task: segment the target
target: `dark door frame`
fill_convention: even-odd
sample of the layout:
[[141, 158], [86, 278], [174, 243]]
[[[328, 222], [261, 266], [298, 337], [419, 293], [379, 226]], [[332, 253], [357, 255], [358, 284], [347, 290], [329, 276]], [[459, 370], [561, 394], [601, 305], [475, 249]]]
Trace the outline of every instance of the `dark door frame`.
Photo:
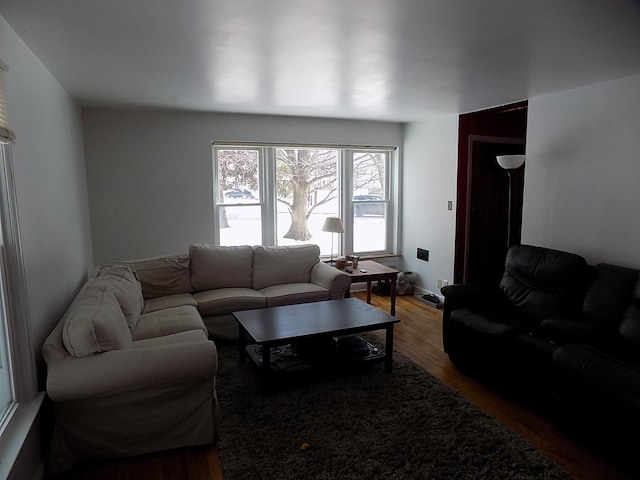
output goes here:
[[469, 135], [468, 140], [467, 171], [466, 180], [466, 201], [464, 207], [464, 234], [460, 236], [464, 243], [463, 248], [462, 283], [467, 283], [468, 279], [468, 260], [470, 237], [470, 221], [471, 211], [473, 166], [473, 154], [475, 142], [486, 143], [506, 144], [513, 145], [525, 145], [525, 139], [519, 138], [479, 135]]
[[469, 215], [471, 198], [470, 194], [473, 172], [470, 168], [472, 160], [474, 142], [495, 139], [506, 142], [514, 141], [521, 143], [526, 146], [526, 137], [528, 101], [524, 100], [515, 103], [479, 111], [461, 114], [459, 118], [458, 147], [458, 165], [456, 203], [456, 225], [454, 255], [454, 283], [462, 283], [468, 261], [469, 229]]

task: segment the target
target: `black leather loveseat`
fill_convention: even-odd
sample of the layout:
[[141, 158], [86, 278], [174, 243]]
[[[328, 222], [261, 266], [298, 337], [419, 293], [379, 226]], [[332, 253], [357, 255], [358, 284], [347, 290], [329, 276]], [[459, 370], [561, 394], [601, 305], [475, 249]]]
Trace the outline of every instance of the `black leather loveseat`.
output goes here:
[[488, 287], [453, 285], [444, 287], [443, 341], [445, 350], [453, 362], [466, 371], [499, 387], [535, 399], [559, 419], [572, 420], [569, 425], [579, 428], [581, 437], [585, 434], [617, 450], [628, 448], [636, 455], [640, 440], [640, 270], [605, 264], [590, 265], [581, 257], [571, 253], [526, 245], [515, 245], [508, 250], [504, 274], [499, 285]]

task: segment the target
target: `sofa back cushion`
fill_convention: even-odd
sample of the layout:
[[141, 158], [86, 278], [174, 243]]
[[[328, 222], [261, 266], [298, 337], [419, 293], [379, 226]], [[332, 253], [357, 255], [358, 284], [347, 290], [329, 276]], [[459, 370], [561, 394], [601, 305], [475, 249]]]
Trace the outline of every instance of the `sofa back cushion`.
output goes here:
[[189, 256], [185, 254], [174, 254], [169, 255], [129, 261], [117, 263], [126, 265], [130, 267], [140, 282], [142, 287], [142, 292], [145, 299], [157, 298], [162, 296], [194, 292], [190, 281]]
[[254, 246], [253, 275], [253, 288], [258, 290], [275, 285], [294, 283], [309, 283], [313, 266], [319, 262], [320, 249], [317, 245], [309, 244], [307, 245], [285, 246]]
[[632, 303], [634, 299], [634, 290], [639, 279], [639, 270], [602, 263], [595, 266], [596, 277], [587, 290], [583, 305], [583, 313], [589, 320], [599, 323], [605, 322], [618, 324], [627, 309]]
[[532, 317], [542, 319], [553, 316], [577, 317], [581, 309], [583, 296], [587, 283], [592, 277], [592, 270], [581, 256], [572, 253], [527, 245], [514, 245], [509, 249], [506, 260], [505, 271], [500, 286], [510, 303]]
[[626, 309], [619, 327], [619, 332], [624, 340], [633, 344], [636, 348], [640, 346], [640, 280], [638, 280], [633, 288], [632, 299], [632, 305]]
[[115, 265], [108, 267], [99, 269], [96, 279], [91, 283], [94, 285], [105, 285], [111, 287], [114, 294], [128, 323], [130, 330], [133, 330], [143, 309], [144, 303], [141, 285], [130, 268], [124, 265]]
[[206, 244], [194, 244], [189, 247], [191, 282], [195, 291], [203, 291], [221, 288], [251, 288], [253, 253], [252, 247], [247, 245], [239, 246], [218, 246]]
[[81, 291], [67, 311], [62, 321], [63, 325], [62, 334], [64, 345], [69, 354], [75, 357], [83, 357], [107, 351], [131, 348], [132, 344], [132, 339], [129, 327], [112, 288], [104, 284], [92, 284]]

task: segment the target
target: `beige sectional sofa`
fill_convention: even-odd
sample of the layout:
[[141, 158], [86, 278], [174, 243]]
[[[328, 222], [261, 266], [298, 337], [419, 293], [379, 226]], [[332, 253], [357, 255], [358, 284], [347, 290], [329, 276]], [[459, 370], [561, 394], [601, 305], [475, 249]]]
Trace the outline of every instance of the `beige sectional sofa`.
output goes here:
[[193, 445], [214, 443], [218, 436], [218, 418], [215, 378], [218, 367], [216, 345], [211, 339], [229, 340], [237, 336], [237, 326], [230, 312], [246, 309], [341, 298], [350, 285], [349, 276], [319, 261], [319, 248], [315, 245], [284, 247], [190, 245], [189, 253], [105, 264], [99, 267], [78, 294], [61, 320], [45, 341], [43, 353], [47, 366], [47, 392], [53, 404], [55, 421], [50, 460], [50, 472], [64, 471], [82, 458], [126, 456]]

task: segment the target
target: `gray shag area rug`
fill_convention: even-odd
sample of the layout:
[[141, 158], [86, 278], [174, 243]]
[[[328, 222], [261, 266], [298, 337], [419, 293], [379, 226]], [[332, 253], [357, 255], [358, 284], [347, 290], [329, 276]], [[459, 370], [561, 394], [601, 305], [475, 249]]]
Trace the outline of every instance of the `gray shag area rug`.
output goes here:
[[394, 352], [393, 374], [385, 374], [382, 364], [373, 364], [354, 370], [341, 371], [338, 375], [302, 379], [288, 378], [265, 395], [257, 368], [249, 363], [239, 363], [237, 346], [223, 345], [219, 347], [218, 395], [221, 420], [221, 437], [219, 448], [225, 480], [284, 480], [313, 479], [323, 480], [398, 479], [559, 479], [571, 478], [563, 469], [516, 434], [398, 352]]

